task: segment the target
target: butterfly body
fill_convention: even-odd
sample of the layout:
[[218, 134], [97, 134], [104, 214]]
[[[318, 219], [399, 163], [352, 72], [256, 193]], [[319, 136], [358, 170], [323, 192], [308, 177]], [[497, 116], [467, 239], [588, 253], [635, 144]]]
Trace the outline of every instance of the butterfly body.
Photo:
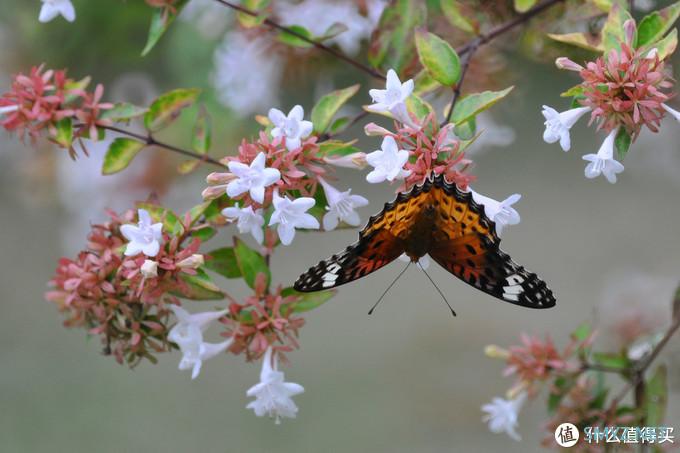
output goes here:
[[499, 249], [500, 240], [496, 232], [494, 223], [485, 215], [483, 206], [476, 203], [469, 192], [462, 191], [439, 175], [413, 187], [410, 191], [400, 193], [394, 201], [386, 204], [381, 212], [371, 218], [366, 226], [359, 234], [359, 240], [340, 253], [320, 262], [298, 278], [294, 286], [297, 291], [309, 292], [332, 288], [360, 278], [386, 265], [404, 253], [414, 262], [426, 254], [448, 271], [468, 284], [504, 301], [531, 308], [548, 308], [555, 305], [555, 298], [544, 282], [534, 274], [513, 262], [510, 257]]

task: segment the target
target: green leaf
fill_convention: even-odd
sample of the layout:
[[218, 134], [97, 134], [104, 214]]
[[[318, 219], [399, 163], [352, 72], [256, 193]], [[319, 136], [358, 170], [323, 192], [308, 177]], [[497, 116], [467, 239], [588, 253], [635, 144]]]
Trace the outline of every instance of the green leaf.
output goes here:
[[386, 71], [391, 68], [400, 74], [408, 67], [412, 65], [416, 57], [415, 43], [412, 37], [415, 28], [425, 23], [427, 11], [425, 3], [421, 0], [396, 0], [389, 7], [384, 9], [378, 26], [373, 34], [368, 53], [368, 61], [372, 66]]
[[184, 273], [180, 273], [180, 278], [188, 286], [185, 288], [180, 287], [173, 291], [171, 291], [172, 294], [192, 300], [216, 300], [223, 299], [225, 295], [218, 286], [213, 283], [211, 279], [203, 269], [200, 266], [196, 271], [196, 275], [191, 275]]
[[602, 366], [624, 370], [630, 366], [630, 361], [624, 354], [620, 353], [599, 352], [595, 352], [591, 355], [594, 363]]
[[260, 25], [268, 17], [262, 12], [269, 4], [271, 0], [243, 0], [240, 5], [251, 11], [260, 13], [256, 17], [240, 12], [237, 14], [237, 18], [240, 24], [246, 28], [252, 28]]
[[113, 174], [121, 171], [127, 167], [140, 150], [142, 150], [146, 145], [145, 143], [129, 138], [118, 137], [110, 145], [105, 155], [102, 170], [102, 174], [107, 175]]
[[552, 390], [549, 394], [547, 404], [548, 412], [553, 414], [565, 396], [574, 385], [576, 380], [571, 376], [557, 376], [553, 383]]
[[407, 111], [414, 114], [418, 120], [422, 121], [429, 115], [434, 112], [433, 108], [430, 104], [423, 100], [418, 96], [413, 94], [407, 98], [406, 103]]
[[178, 216], [171, 210], [156, 204], [150, 203], [137, 203], [137, 208], [147, 210], [150, 216], [154, 222], [163, 222], [163, 230], [173, 236], [178, 236], [184, 233], [184, 228]]
[[311, 118], [314, 128], [314, 132], [320, 134], [325, 132], [329, 127], [334, 116], [339, 110], [350, 98], [356, 94], [361, 85], [357, 84], [347, 88], [334, 91], [322, 97], [313, 108], [311, 114]]
[[469, 119], [486, 110], [505, 97], [514, 89], [513, 85], [504, 90], [498, 91], [487, 91], [480, 93], [471, 94], [464, 97], [455, 105], [451, 118], [451, 122], [458, 124], [468, 121]]
[[234, 250], [232, 247], [224, 247], [208, 253], [206, 257], [205, 266], [206, 268], [227, 278], [239, 278], [243, 275], [238, 264]]
[[194, 126], [192, 141], [192, 149], [200, 154], [207, 154], [208, 151], [211, 145], [211, 141], [212, 129], [210, 116], [203, 105], [199, 110], [196, 122]]
[[642, 47], [657, 42], [669, 31], [680, 16], [680, 1], [679, 1], [663, 9], [651, 13], [643, 18], [638, 25], [637, 47]]
[[466, 6], [455, 0], [441, 0], [440, 5], [447, 20], [455, 27], [463, 31], [471, 33], [478, 33], [479, 25], [475, 20], [471, 18], [471, 11], [467, 11]]
[[291, 286], [282, 290], [281, 294], [283, 297], [296, 296], [297, 300], [292, 304], [293, 312], [300, 313], [310, 311], [320, 306], [329, 300], [335, 295], [335, 291], [333, 290], [320, 291], [311, 293], [303, 293], [295, 291]]
[[602, 11], [605, 12], [609, 12], [612, 6], [612, 4], [613, 0], [590, 0], [590, 2]]
[[605, 52], [608, 52], [613, 49], [620, 51], [622, 42], [625, 42], [625, 34], [623, 25], [627, 20], [632, 18], [629, 12], [617, 2], [612, 5], [606, 21], [601, 32], [602, 44]]
[[523, 13], [534, 7], [537, 1], [538, 0], [514, 0], [514, 7], [517, 12]]
[[600, 37], [594, 37], [593, 35], [585, 33], [577, 33], [555, 34], [548, 33], [547, 36], [556, 41], [576, 46], [577, 47], [596, 52], [602, 52], [604, 49], [601, 42]]
[[207, 241], [213, 237], [217, 234], [217, 230], [214, 228], [206, 224], [199, 227], [195, 229], [191, 232], [191, 236], [199, 239], [203, 242]]
[[126, 102], [115, 103], [114, 107], [103, 112], [100, 117], [103, 120], [109, 120], [118, 122], [121, 121], [126, 121], [142, 115], [146, 113], [148, 109], [144, 107], [140, 107]]
[[285, 31], [281, 31], [278, 36], [278, 40], [283, 43], [293, 47], [297, 47], [304, 48], [312, 47], [312, 44], [304, 39], [296, 35], [297, 34], [303, 36], [309, 40], [313, 40], [314, 38], [311, 32], [304, 27], [299, 25], [294, 25], [286, 27], [296, 33], [295, 35]]
[[54, 140], [58, 145], [64, 148], [70, 148], [72, 144], [73, 138], [73, 128], [72, 119], [69, 117], [57, 121], [55, 125], [56, 129], [56, 134]]
[[157, 131], [165, 127], [177, 118], [183, 109], [193, 104], [200, 94], [200, 89], [177, 89], [163, 94], [153, 101], [144, 117], [144, 123], [146, 128], [151, 131]]
[[433, 79], [445, 86], [454, 86], [459, 80], [461, 73], [461, 66], [459, 57], [453, 48], [445, 41], [434, 34], [421, 29], [415, 31], [415, 39], [417, 51], [421, 62]]
[[65, 81], [65, 91], [71, 94], [66, 94], [63, 103], [64, 105], [69, 104], [79, 99], [80, 95], [72, 92], [85, 91], [89, 85], [91, 81], [91, 77], [87, 76], [80, 80], [76, 81]]
[[328, 134], [336, 135], [350, 126], [351, 120], [349, 117], [342, 117], [335, 120], [331, 125], [328, 130]]
[[462, 140], [471, 140], [475, 136], [476, 132], [476, 118], [472, 117], [471, 119], [463, 123], [455, 125], [454, 130], [455, 135]]
[[583, 342], [591, 335], [592, 331], [592, 327], [589, 323], [585, 322], [578, 326], [571, 334], [571, 338], [579, 342]]
[[645, 388], [643, 405], [646, 415], [645, 425], [650, 426], [661, 426], [664, 420], [668, 399], [667, 367], [663, 364], [658, 366], [654, 374], [646, 384]]
[[616, 147], [618, 161], [623, 161], [627, 154], [631, 144], [631, 137], [625, 129], [621, 127], [618, 132], [615, 138], [615, 149]]
[[441, 87], [441, 84], [434, 79], [426, 69], [422, 69], [414, 78], [414, 83], [415, 87], [413, 93], [420, 96], [427, 93], [431, 92]]
[[562, 97], [571, 97], [582, 96], [584, 92], [584, 88], [583, 85], [579, 84], [572, 87], [559, 95]]
[[352, 145], [357, 141], [355, 140], [348, 142], [344, 142], [336, 140], [329, 140], [319, 144], [319, 155], [323, 157], [338, 156], [345, 156], [359, 151], [359, 149]]
[[315, 38], [316, 41], [324, 41], [335, 37], [345, 32], [350, 29], [346, 25], [340, 22], [334, 22], [324, 33], [324, 34]]
[[678, 34], [677, 29], [673, 29], [666, 37], [659, 41], [653, 44], [652, 46], [657, 49], [659, 59], [664, 60], [668, 57], [675, 52], [678, 44]]
[[261, 254], [247, 246], [243, 241], [235, 237], [234, 240], [234, 251], [239, 268], [244, 279], [251, 288], [255, 287], [256, 278], [258, 274], [263, 273], [266, 277], [266, 287], [268, 288], [271, 281], [271, 273], [265, 259]]
[[151, 22], [148, 35], [147, 42], [142, 52], [141, 56], [146, 56], [155, 46], [174, 20], [176, 16], [186, 4], [189, 0], [181, 0], [172, 5], [176, 12], [174, 13], [165, 8], [155, 8], [152, 14]]

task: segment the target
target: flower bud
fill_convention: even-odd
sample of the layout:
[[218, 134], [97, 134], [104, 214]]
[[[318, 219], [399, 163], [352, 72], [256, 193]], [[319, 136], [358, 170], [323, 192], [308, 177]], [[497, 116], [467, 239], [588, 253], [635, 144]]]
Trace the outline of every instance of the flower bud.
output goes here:
[[557, 58], [555, 64], [560, 69], [564, 69], [579, 72], [584, 69], [582, 66], [565, 57]]
[[182, 260], [176, 264], [177, 267], [187, 269], [196, 269], [204, 264], [204, 256], [200, 254], [194, 254], [189, 257]]
[[360, 170], [365, 168], [367, 165], [366, 158], [366, 154], [362, 152], [357, 152], [344, 156], [337, 156], [325, 157], [324, 160], [327, 163], [338, 167], [358, 169]]
[[202, 194], [201, 194], [204, 200], [211, 200], [219, 197], [224, 194], [226, 190], [224, 186], [210, 186], [203, 190]]
[[501, 348], [496, 345], [487, 345], [484, 350], [485, 356], [492, 358], [499, 358], [505, 360], [509, 359], [510, 353], [508, 350]]
[[211, 185], [226, 184], [237, 178], [233, 173], [223, 172], [214, 172], [209, 174], [206, 178], [207, 183]]
[[142, 274], [145, 278], [153, 278], [157, 277], [158, 262], [148, 259], [145, 260], [140, 269]]

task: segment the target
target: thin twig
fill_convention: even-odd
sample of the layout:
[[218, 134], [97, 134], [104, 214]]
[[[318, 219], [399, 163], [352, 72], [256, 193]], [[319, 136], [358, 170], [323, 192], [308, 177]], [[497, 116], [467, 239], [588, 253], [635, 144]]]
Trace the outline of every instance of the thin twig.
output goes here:
[[634, 367], [631, 379], [611, 401], [609, 410], [611, 415], [621, 401], [628, 393], [632, 389], [636, 388], [644, 379], [644, 375], [646, 371], [661, 352], [671, 338], [680, 327], [680, 315], [673, 322], [660, 341], [650, 353]]
[[463, 83], [469, 66], [472, 58], [474, 54], [478, 48], [480, 44], [479, 37], [473, 41], [469, 51], [467, 51], [463, 58], [463, 63], [462, 65], [460, 77], [453, 90], [453, 94], [446, 118], [441, 124], [440, 126], [443, 126], [450, 121], [455, 105], [460, 96]]
[[[382, 80], [387, 79], [382, 73], [320, 42], [310, 38], [288, 27], [286, 27], [266, 17], [262, 22], [266, 25], [302, 40], [323, 51], [328, 53], [341, 60], [359, 69], [373, 77]], [[233, 9], [237, 11], [255, 18], [260, 17], [259, 13], [251, 10], [240, 5], [235, 4], [225, 0], [214, 0], [225, 6]]]
[[[157, 140], [149, 133], [145, 135], [126, 130], [115, 126], [111, 126], [97, 125], [98, 128], [107, 130], [131, 137], [143, 142], [149, 146], [156, 146], [191, 158], [223, 168], [227, 168], [227, 166], [219, 161], [205, 154], [201, 154], [185, 149], [163, 142]], [[82, 125], [77, 124], [73, 127], [82, 127]]]

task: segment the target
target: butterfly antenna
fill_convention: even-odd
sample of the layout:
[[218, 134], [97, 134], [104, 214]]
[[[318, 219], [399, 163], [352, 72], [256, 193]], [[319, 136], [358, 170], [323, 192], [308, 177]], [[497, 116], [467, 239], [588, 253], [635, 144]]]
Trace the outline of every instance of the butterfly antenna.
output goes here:
[[434, 281], [429, 275], [419, 262], [418, 261], [418, 266], [424, 273], [439, 293], [443, 300], [446, 304], [454, 317], [457, 316], [455, 311], [453, 309], [441, 290], [439, 288]]
[[368, 313], [370, 316], [381, 301], [397, 281], [405, 272], [408, 268], [411, 263], [410, 260], [409, 262], [406, 266], [397, 276], [391, 283], [383, 293], [378, 300], [372, 307], [369, 311]]

